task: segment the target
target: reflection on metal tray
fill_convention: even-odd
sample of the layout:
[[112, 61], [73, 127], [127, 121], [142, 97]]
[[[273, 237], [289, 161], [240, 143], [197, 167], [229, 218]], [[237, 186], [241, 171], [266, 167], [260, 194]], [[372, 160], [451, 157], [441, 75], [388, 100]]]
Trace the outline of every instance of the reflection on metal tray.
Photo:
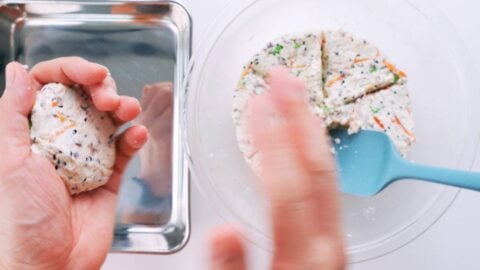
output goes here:
[[108, 67], [117, 84], [120, 93], [136, 97], [141, 101], [143, 112], [136, 122], [148, 126], [150, 138], [147, 144], [133, 160], [124, 176], [117, 213], [115, 235], [112, 251], [123, 252], [168, 253], [177, 251], [186, 244], [189, 234], [189, 185], [188, 172], [181, 143], [180, 106], [183, 99], [181, 88], [190, 56], [191, 22], [187, 11], [177, 3], [162, 1], [117, 2], [113, 1], [19, 1], [4, 1], [5, 5], [0, 7], [0, 65], [1, 69], [0, 82], [4, 86], [4, 68], [9, 61], [16, 60], [31, 66], [41, 61], [63, 56], [80, 56]]

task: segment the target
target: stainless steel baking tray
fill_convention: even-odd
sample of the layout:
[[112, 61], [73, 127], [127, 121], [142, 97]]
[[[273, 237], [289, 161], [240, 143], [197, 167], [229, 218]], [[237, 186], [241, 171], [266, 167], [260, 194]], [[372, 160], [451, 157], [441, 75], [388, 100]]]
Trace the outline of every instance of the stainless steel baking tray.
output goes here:
[[183, 98], [181, 89], [190, 55], [191, 41], [191, 21], [188, 12], [179, 4], [168, 1], [35, 1], [0, 1], [0, 84], [4, 85], [4, 67], [9, 61], [16, 60], [31, 66], [41, 61], [63, 56], [80, 56], [107, 66], [117, 82], [120, 93], [137, 97], [142, 103], [143, 111], [137, 122], [146, 125], [149, 130], [150, 140], [132, 162], [124, 176], [117, 213], [115, 234], [112, 250], [120, 252], [171, 253], [180, 250], [186, 243], [189, 236], [189, 175], [181, 142], [180, 108]]

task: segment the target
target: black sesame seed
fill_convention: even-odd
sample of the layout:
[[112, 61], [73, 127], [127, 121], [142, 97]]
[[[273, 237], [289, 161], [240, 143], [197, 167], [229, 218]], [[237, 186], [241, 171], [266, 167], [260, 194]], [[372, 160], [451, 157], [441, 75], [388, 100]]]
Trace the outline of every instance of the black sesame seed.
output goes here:
[[53, 160], [56, 160], [56, 154], [53, 154]]
[[63, 164], [65, 166], [68, 164], [64, 161]]
[[82, 147], [82, 144], [80, 143], [75, 143], [76, 146], [81, 147]]
[[59, 166], [57, 165], [55, 165], [55, 170], [58, 170]]
[[73, 131], [73, 134], [76, 134], [78, 132], [75, 128]]
[[87, 122], [87, 118], [84, 118], [84, 122]]

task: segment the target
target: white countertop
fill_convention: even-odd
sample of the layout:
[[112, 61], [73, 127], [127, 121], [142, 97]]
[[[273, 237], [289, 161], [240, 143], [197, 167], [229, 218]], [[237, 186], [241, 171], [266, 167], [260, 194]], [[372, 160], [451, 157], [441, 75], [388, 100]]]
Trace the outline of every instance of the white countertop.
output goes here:
[[[469, 270], [480, 269], [479, 245], [480, 241], [480, 211], [472, 210], [480, 206], [480, 193], [468, 191], [462, 191], [457, 199], [445, 215], [425, 233], [411, 243], [396, 251], [380, 258], [352, 265], [349, 269], [357, 270], [386, 269], [424, 269], [447, 270], [456, 269]], [[205, 246], [208, 233], [222, 221], [199, 193], [196, 187], [192, 182], [191, 204], [192, 208], [192, 229], [191, 238], [186, 248], [176, 254], [167, 256], [151, 255], [136, 255], [114, 254], [109, 255], [103, 269], [121, 270], [126, 269], [164, 269], [187, 270], [208, 269], [208, 251]], [[480, 70], [480, 19], [477, 14], [480, 9], [480, 0], [437, 0], [433, 1], [449, 18], [459, 32], [472, 56], [478, 70]], [[180, 0], [179, 2], [185, 5], [191, 14], [194, 22], [194, 47], [198, 45], [200, 37], [199, 33], [204, 33], [213, 19], [229, 1], [225, 0]], [[268, 269], [269, 254], [250, 245], [249, 252], [251, 269]], [[476, 161], [475, 170], [480, 172], [480, 154]]]

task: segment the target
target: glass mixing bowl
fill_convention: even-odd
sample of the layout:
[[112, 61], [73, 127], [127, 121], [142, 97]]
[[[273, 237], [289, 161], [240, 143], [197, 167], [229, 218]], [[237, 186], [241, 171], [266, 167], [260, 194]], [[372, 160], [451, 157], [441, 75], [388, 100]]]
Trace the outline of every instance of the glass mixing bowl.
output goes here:
[[[268, 42], [284, 34], [313, 30], [344, 29], [370, 41], [383, 51], [397, 66], [409, 74], [409, 83], [418, 140], [409, 156], [413, 161], [427, 164], [469, 170], [475, 157], [480, 131], [480, 125], [475, 125], [474, 118], [479, 112], [475, 106], [480, 93], [473, 88], [479, 85], [474, 67], [459, 37], [446, 18], [430, 4], [414, 3], [404, 0], [247, 0], [232, 2], [216, 21], [194, 54], [185, 94], [185, 136], [191, 168], [199, 188], [226, 221], [244, 225], [242, 232], [248, 240], [269, 251], [272, 242], [267, 210], [267, 203], [257, 188], [255, 177], [238, 150], [231, 113], [233, 93], [245, 62]], [[356, 262], [380, 256], [403, 246], [417, 237], [439, 219], [455, 199], [458, 189], [438, 185], [407, 180], [394, 184], [377, 196], [369, 198], [359, 198], [342, 195], [343, 209], [343, 225], [351, 261]]]

